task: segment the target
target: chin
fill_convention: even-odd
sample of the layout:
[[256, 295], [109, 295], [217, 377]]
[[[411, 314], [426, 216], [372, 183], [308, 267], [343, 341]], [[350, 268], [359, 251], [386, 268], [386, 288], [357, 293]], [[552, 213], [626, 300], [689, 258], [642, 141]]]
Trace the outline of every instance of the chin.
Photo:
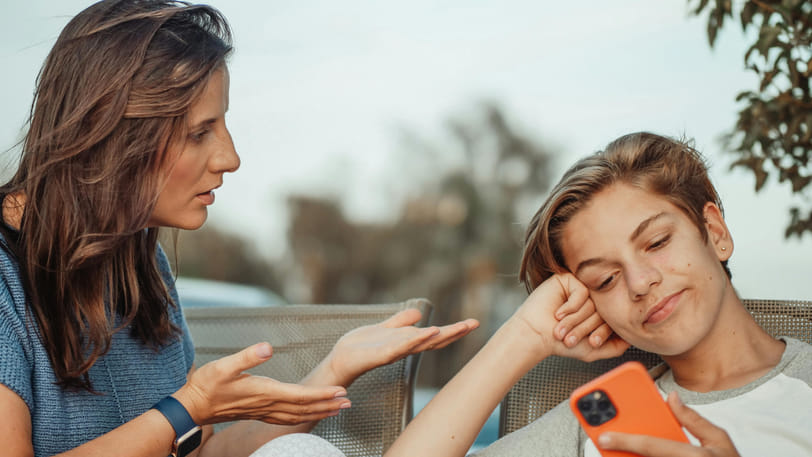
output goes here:
[[679, 356], [687, 353], [697, 346], [702, 338], [694, 338], [684, 333], [674, 337], [658, 339], [653, 339], [647, 340], [636, 346], [645, 351], [655, 353], [664, 357], [670, 357]]
[[202, 216], [179, 218], [178, 220], [172, 221], [168, 225], [173, 228], [181, 229], [186, 230], [197, 230], [203, 226], [207, 219], [207, 213], [204, 212]]

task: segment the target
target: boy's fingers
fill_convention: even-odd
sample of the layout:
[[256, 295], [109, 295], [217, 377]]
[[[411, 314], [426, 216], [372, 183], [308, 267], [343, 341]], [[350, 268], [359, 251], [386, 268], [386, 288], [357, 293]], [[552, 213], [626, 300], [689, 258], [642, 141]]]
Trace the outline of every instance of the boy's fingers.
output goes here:
[[[593, 319], [588, 323], [586, 327], [582, 327], [578, 335], [576, 335], [578, 340], [599, 326], [603, 321], [596, 312], [594, 304], [590, 298], [587, 298], [580, 306], [579, 308], [561, 318], [555, 327], [554, 336], [558, 339], [563, 341], [574, 329], [582, 325], [586, 321], [594, 316], [597, 320]], [[590, 325], [593, 325], [585, 333], [584, 329]]]
[[[603, 319], [598, 314], [593, 312], [592, 314], [585, 316], [582, 321], [575, 323], [574, 328], [568, 331], [563, 341], [567, 347], [573, 347], [596, 330], [601, 327], [604, 323]], [[573, 316], [569, 316], [565, 319], [568, 319]]]
[[589, 339], [590, 345], [594, 348], [600, 347], [603, 343], [609, 340], [613, 333], [612, 329], [605, 322], [601, 325], [590, 334]]
[[598, 437], [597, 446], [601, 449], [623, 451], [630, 452], [645, 457], [681, 457], [697, 455], [696, 450], [701, 449], [688, 444], [666, 439], [653, 437], [644, 435], [630, 434], [615, 432], [605, 432]]
[[602, 359], [617, 357], [623, 354], [631, 345], [624, 340], [618, 337], [610, 338], [598, 348], [591, 349], [585, 361], [592, 361]]
[[568, 315], [578, 311], [583, 307], [586, 301], [591, 301], [588, 294], [588, 290], [579, 283], [569, 280], [564, 286], [567, 291], [567, 299], [555, 312], [555, 318], [560, 320]]
[[678, 421], [693, 435], [703, 444], [720, 445], [727, 445], [732, 447], [732, 443], [726, 431], [718, 427], [703, 417], [693, 409], [685, 405], [682, 402], [676, 392], [670, 392], [667, 398], [668, 404]]

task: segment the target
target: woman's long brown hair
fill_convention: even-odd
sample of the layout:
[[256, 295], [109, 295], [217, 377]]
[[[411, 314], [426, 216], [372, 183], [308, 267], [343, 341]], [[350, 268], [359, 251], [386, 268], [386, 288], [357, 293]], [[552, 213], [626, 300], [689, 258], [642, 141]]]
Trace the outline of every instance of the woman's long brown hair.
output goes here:
[[66, 388], [93, 389], [87, 373], [96, 360], [108, 351], [113, 333], [128, 326], [132, 335], [155, 349], [174, 339], [178, 329], [170, 323], [168, 306], [175, 306], [162, 279], [156, 260], [158, 228], [146, 228], [164, 178], [162, 171], [186, 138], [186, 114], [191, 104], [199, 97], [213, 72], [222, 66], [231, 48], [229, 27], [220, 13], [212, 8], [165, 0], [118, 0], [99, 2], [75, 16], [63, 30], [40, 71], [19, 167], [12, 179], [0, 188], [5, 210], [13, 210], [15, 200], [23, 205], [18, 231], [4, 226], [5, 248], [16, 257], [40, 337], [48, 353], [59, 384]]

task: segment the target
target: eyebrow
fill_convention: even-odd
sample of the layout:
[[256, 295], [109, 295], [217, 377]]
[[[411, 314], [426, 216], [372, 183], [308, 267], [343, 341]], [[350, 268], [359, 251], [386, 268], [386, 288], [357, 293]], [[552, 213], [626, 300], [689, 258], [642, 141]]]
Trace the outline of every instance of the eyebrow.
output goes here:
[[[660, 212], [642, 221], [632, 233], [628, 240], [633, 241], [637, 238], [653, 223], [660, 218], [666, 216], [667, 212]], [[585, 260], [579, 263], [573, 274], [577, 275], [583, 268], [603, 262], [606, 259], [599, 257]]]
[[191, 125], [189, 129], [191, 131], [193, 131], [202, 127], [206, 127], [211, 125], [215, 123], [217, 120], [216, 118], [211, 118], [207, 119], [204, 119]]
[[657, 214], [648, 218], [640, 223], [636, 229], [633, 232], [629, 238], [629, 241], [634, 241], [638, 237], [654, 222], [658, 219], [666, 215], [665, 211]]

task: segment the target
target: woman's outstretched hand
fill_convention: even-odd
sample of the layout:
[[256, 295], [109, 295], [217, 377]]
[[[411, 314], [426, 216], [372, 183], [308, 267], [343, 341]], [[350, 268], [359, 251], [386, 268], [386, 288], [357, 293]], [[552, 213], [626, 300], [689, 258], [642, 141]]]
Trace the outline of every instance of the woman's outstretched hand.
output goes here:
[[602, 449], [632, 452], [646, 457], [681, 457], [686, 456], [709, 457], [740, 457], [729, 436], [724, 430], [716, 426], [693, 410], [682, 403], [675, 392], [671, 392], [668, 397], [667, 401], [674, 415], [680, 423], [684, 427], [701, 442], [700, 446], [647, 436], [621, 433], [615, 432], [602, 434], [597, 445]]
[[313, 421], [338, 414], [340, 410], [350, 406], [350, 402], [346, 397], [346, 388], [339, 386], [307, 386], [280, 382], [270, 378], [248, 374], [244, 372], [270, 359], [272, 354], [272, 347], [267, 343], [258, 343], [235, 354], [210, 362], [191, 372], [185, 385], [173, 395], [185, 406], [196, 423], [202, 425], [237, 420], [252, 419], [274, 424], [290, 425]]
[[413, 325], [421, 319], [421, 312], [416, 309], [410, 308], [399, 312], [380, 323], [360, 327], [350, 331], [340, 338], [323, 362], [330, 373], [332, 382], [347, 386], [364, 373], [379, 366], [388, 364], [412, 354], [428, 350], [443, 348], [466, 335], [479, 326], [479, 322], [474, 319], [469, 319], [445, 326], [420, 328]]

